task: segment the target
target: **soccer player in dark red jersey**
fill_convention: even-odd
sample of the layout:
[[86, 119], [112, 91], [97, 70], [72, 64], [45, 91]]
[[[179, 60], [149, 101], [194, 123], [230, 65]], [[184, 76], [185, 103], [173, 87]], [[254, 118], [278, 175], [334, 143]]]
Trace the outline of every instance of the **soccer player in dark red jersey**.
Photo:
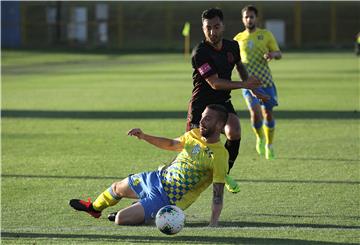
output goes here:
[[[236, 41], [223, 39], [224, 26], [222, 10], [216, 8], [212, 8], [202, 12], [202, 26], [205, 39], [195, 47], [192, 54], [193, 78], [193, 86], [192, 97], [189, 104], [187, 123], [187, 131], [199, 126], [201, 115], [208, 104], [220, 104], [227, 108], [229, 115], [228, 120], [224, 128], [224, 132], [227, 138], [225, 146], [229, 153], [229, 171], [232, 168], [239, 151], [241, 135], [241, 129], [239, 120], [230, 99], [230, 92], [234, 89], [254, 89], [259, 87], [263, 84], [255, 77], [249, 77], [245, 67], [241, 62], [239, 46]], [[225, 185], [230, 192], [236, 193], [240, 191], [238, 184], [228, 175], [227, 176]], [[236, 66], [242, 81], [231, 81], [232, 70]]]

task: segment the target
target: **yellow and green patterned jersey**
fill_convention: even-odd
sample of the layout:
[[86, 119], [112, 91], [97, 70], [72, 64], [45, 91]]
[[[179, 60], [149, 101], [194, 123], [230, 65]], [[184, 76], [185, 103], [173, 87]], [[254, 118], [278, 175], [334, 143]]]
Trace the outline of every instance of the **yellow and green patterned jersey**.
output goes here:
[[223, 145], [220, 141], [213, 144], [206, 143], [200, 134], [200, 130], [197, 128], [186, 133], [179, 138], [184, 147], [178, 155], [171, 165], [170, 165], [161, 172], [161, 181], [164, 189], [168, 196], [171, 203], [183, 209], [187, 209], [211, 183], [224, 183], [228, 168], [228, 153]]
[[251, 33], [246, 30], [237, 34], [234, 38], [239, 44], [240, 48], [240, 54], [242, 62], [246, 67], [249, 75], [253, 75], [258, 77], [264, 84], [263, 86], [266, 87], [270, 86], [274, 83], [268, 63], [263, 57], [264, 54], [270, 52], [275, 51], [279, 51], [278, 45], [274, 37], [270, 31], [263, 29], [258, 28], [253, 32]]

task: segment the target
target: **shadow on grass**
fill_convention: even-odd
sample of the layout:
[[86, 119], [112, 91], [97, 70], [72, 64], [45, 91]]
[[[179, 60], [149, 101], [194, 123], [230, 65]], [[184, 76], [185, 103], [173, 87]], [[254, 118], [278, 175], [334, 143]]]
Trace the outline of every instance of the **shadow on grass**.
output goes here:
[[[6, 109], [1, 111], [3, 118], [42, 118], [65, 119], [185, 119], [188, 111], [61, 111], [39, 110], [14, 110]], [[275, 111], [274, 114], [277, 119], [359, 119], [359, 113], [356, 111]], [[245, 118], [249, 117], [248, 111], [237, 111], [240, 118]]]
[[[323, 229], [359, 229], [360, 231], [360, 226], [346, 226], [342, 225], [324, 224], [313, 224], [295, 223], [291, 224], [283, 223], [268, 223], [250, 222], [234, 221], [228, 222], [220, 222], [220, 226], [223, 227], [249, 228], [261, 228], [265, 229], [274, 228], [284, 228], [288, 227], [295, 228], [302, 228]], [[186, 223], [186, 227], [205, 227], [209, 224], [206, 222], [193, 222], [189, 223]]]
[[[34, 239], [38, 238], [42, 239], [46, 238], [51, 239], [71, 239], [74, 243], [73, 239], [88, 240], [92, 242], [99, 240], [98, 242], [110, 241], [117, 242], [125, 242], [140, 243], [149, 242], [169, 244], [172, 243], [181, 243], [194, 244], [198, 243], [219, 244], [254, 244], [258, 245], [263, 244], [285, 245], [292, 244], [298, 245], [302, 244], [311, 245], [329, 245], [346, 244], [344, 243], [328, 242], [304, 240], [291, 239], [269, 238], [242, 237], [224, 236], [219, 237], [209, 236], [183, 236], [179, 235], [171, 236], [159, 235], [159, 237], [123, 235], [111, 235], [89, 234], [71, 234], [39, 233], [25, 233], [5, 232], [1, 232], [2, 239], [11, 238], [19, 239], [22, 238], [30, 238]], [[122, 232], [120, 228], [118, 232]], [[211, 229], [211, 231], [215, 231], [215, 229]]]
[[336, 158], [324, 158], [306, 157], [279, 157], [276, 159], [281, 160], [293, 160], [310, 161], [319, 161], [336, 162], [347, 162], [356, 163], [356, 164], [360, 163], [360, 159], [354, 159]]
[[[327, 180], [279, 180], [273, 179], [275, 180], [253, 179], [234, 179], [237, 181], [243, 183], [252, 183], [275, 184], [283, 183], [294, 184], [337, 184], [356, 185], [360, 184], [360, 181], [349, 181]], [[121, 180], [127, 177], [117, 176], [72, 176], [50, 175], [37, 175], [27, 174], [29, 175], [23, 174], [1, 174], [1, 178], [32, 178], [37, 179], [35, 178], [44, 179], [82, 179], [89, 180], [100, 179]]]

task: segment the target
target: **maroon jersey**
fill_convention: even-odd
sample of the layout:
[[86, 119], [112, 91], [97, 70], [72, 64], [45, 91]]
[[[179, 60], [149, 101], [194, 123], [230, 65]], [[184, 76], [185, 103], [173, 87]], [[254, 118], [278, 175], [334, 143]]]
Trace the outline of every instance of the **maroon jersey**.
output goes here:
[[231, 98], [230, 94], [231, 90], [214, 90], [204, 79], [214, 74], [218, 74], [218, 77], [224, 79], [231, 80], [232, 71], [236, 63], [237, 63], [241, 60], [240, 55], [239, 47], [236, 41], [222, 39], [222, 46], [221, 50], [216, 50], [210, 45], [203, 41], [193, 49], [192, 58], [192, 66], [194, 70], [193, 75], [193, 85], [192, 98], [190, 102], [191, 107], [205, 108], [207, 105], [212, 104], [223, 103]]

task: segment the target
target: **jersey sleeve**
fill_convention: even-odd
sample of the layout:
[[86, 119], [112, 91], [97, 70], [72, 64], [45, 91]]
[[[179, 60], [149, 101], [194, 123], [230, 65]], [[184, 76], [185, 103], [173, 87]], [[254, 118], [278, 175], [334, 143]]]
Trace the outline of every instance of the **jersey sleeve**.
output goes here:
[[206, 78], [210, 76], [218, 73], [209, 54], [207, 54], [205, 49], [201, 48], [196, 50], [192, 58], [192, 64], [194, 69], [204, 78]]
[[272, 33], [270, 32], [266, 33], [268, 34], [269, 42], [268, 40], [268, 45], [267, 45], [269, 49], [271, 52], [274, 51], [278, 51], [280, 50], [276, 40]]
[[228, 171], [228, 158], [226, 153], [224, 152], [220, 152], [222, 153], [217, 153], [215, 156], [213, 164], [213, 183], [225, 183], [225, 177]]
[[188, 132], [182, 135], [183, 136], [178, 137], [178, 139], [182, 145], [186, 145], [185, 144], [187, 138]]

